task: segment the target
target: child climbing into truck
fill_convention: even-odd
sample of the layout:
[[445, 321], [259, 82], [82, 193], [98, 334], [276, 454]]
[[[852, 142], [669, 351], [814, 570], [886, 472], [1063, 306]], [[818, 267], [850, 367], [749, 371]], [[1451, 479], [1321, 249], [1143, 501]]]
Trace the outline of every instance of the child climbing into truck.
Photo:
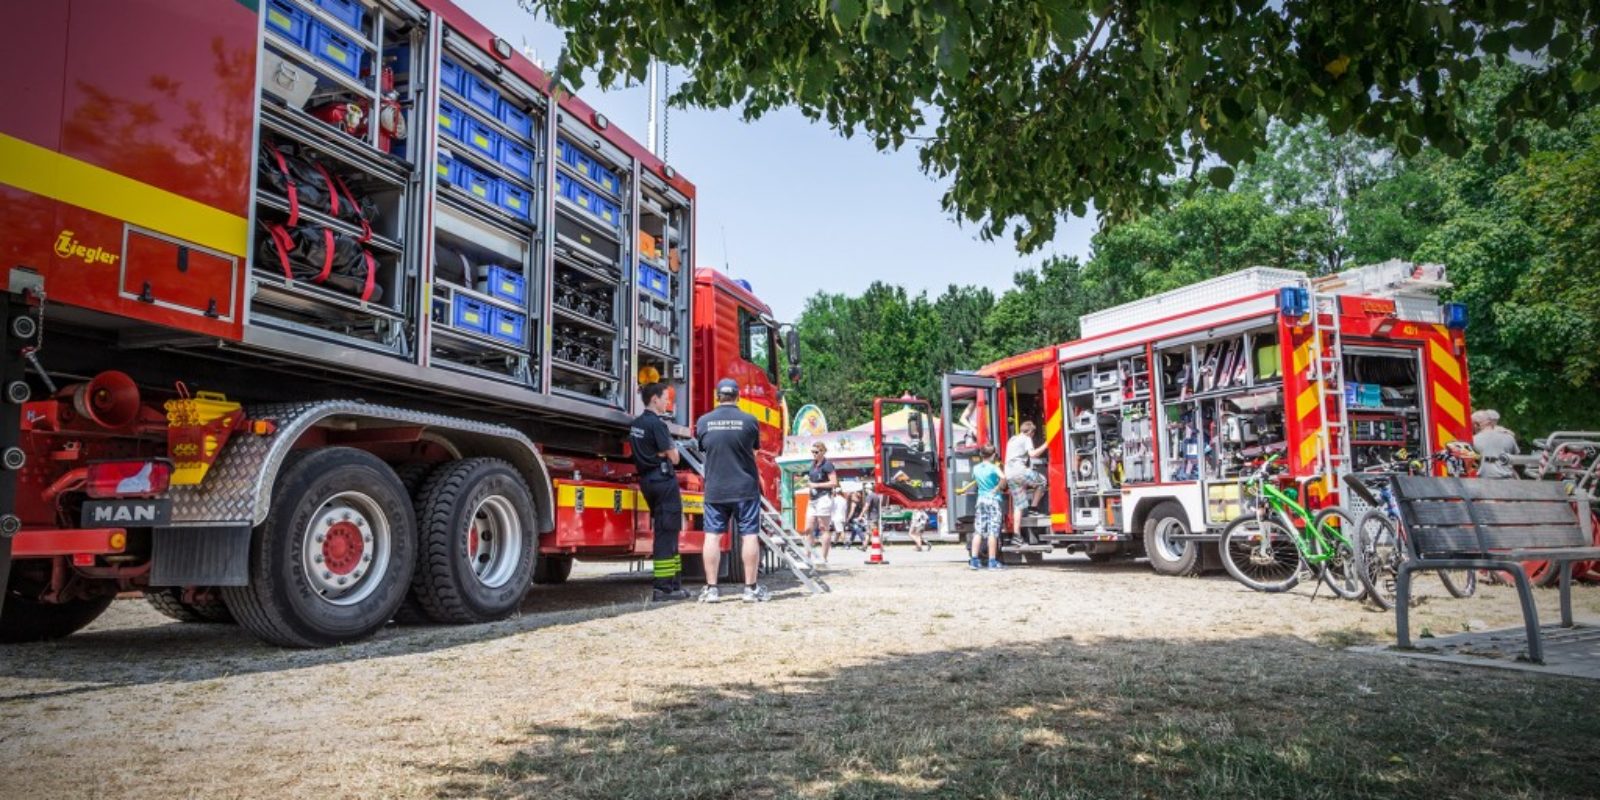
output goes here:
[[1001, 499], [1007, 480], [996, 462], [997, 451], [993, 445], [985, 444], [978, 451], [976, 464], [973, 469], [973, 481], [959, 491], [963, 493], [976, 488], [978, 494], [975, 506], [974, 529], [970, 544], [969, 568], [973, 570], [984, 569], [984, 563], [981, 557], [984, 541], [987, 540], [988, 550], [987, 569], [998, 570], [1002, 568], [998, 556], [998, 546], [1002, 515]]

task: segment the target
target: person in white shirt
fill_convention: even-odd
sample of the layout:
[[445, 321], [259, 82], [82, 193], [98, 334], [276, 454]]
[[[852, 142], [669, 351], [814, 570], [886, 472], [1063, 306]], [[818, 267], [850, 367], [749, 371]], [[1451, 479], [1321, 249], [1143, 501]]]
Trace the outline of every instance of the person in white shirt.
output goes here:
[[1019, 426], [1018, 431], [1007, 443], [1005, 453], [1005, 479], [1010, 488], [1012, 500], [1012, 530], [1015, 535], [1021, 533], [1021, 518], [1027, 510], [1037, 508], [1045, 487], [1045, 480], [1031, 465], [1032, 459], [1043, 455], [1048, 448], [1048, 443], [1035, 447], [1033, 436], [1036, 430], [1035, 422], [1025, 419]]

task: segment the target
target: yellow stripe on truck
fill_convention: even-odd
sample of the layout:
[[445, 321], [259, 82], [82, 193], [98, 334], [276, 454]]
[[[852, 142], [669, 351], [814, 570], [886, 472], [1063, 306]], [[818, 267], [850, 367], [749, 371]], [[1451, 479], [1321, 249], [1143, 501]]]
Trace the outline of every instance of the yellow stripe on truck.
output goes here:
[[1456, 358], [1435, 339], [1430, 339], [1428, 348], [1430, 360], [1434, 366], [1457, 383], [1461, 382], [1461, 371]]
[[1045, 439], [1047, 443], [1055, 441], [1061, 433], [1063, 422], [1062, 410], [1058, 408], [1048, 419], [1045, 426]]
[[738, 407], [742, 410], [756, 418], [759, 423], [775, 427], [779, 427], [781, 423], [781, 412], [776, 408], [758, 403], [752, 400], [741, 398], [738, 402]]
[[0, 183], [27, 191], [235, 256], [247, 255], [249, 232], [247, 219], [5, 134], [0, 134]]

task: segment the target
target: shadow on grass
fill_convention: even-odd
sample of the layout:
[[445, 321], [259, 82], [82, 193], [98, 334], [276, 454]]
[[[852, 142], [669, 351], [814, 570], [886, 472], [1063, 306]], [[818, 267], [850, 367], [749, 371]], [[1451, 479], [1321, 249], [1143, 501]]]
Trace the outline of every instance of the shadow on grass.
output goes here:
[[1331, 652], [1295, 638], [1272, 638], [1196, 643], [1133, 639], [1079, 643], [1063, 637], [1034, 645], [889, 656], [837, 672], [798, 672], [769, 688], [737, 683], [676, 687], [620, 718], [597, 717], [530, 729], [512, 754], [445, 770], [440, 797], [715, 798], [1376, 797], [1594, 796], [1593, 754], [1600, 751], [1600, 692], [1587, 683], [1398, 665], [1386, 659]]
[[[0, 701], [31, 700], [84, 693], [117, 687], [207, 680], [226, 676], [298, 669], [332, 663], [412, 655], [489, 641], [538, 629], [589, 622], [664, 607], [647, 603], [650, 578], [625, 575], [571, 581], [561, 586], [534, 586], [516, 617], [499, 622], [470, 625], [389, 624], [370, 640], [318, 650], [294, 650], [263, 644], [235, 625], [159, 622], [155, 624], [84, 631], [60, 640], [0, 647], [0, 677], [49, 680], [58, 688], [0, 695]], [[118, 600], [122, 603], [144, 604], [144, 600]]]

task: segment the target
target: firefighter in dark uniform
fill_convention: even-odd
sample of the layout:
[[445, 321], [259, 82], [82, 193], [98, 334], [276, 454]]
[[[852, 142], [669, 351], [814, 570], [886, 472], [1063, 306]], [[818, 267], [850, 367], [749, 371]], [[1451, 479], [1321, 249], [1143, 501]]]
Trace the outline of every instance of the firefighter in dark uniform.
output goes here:
[[633, 459], [639, 476], [641, 490], [650, 512], [654, 539], [652, 559], [654, 580], [652, 602], [688, 599], [688, 593], [680, 586], [681, 560], [678, 548], [682, 522], [683, 509], [675, 469], [681, 457], [662, 416], [671, 411], [672, 395], [666, 383], [656, 382], [644, 385], [640, 390], [646, 409], [630, 426], [630, 440]]

